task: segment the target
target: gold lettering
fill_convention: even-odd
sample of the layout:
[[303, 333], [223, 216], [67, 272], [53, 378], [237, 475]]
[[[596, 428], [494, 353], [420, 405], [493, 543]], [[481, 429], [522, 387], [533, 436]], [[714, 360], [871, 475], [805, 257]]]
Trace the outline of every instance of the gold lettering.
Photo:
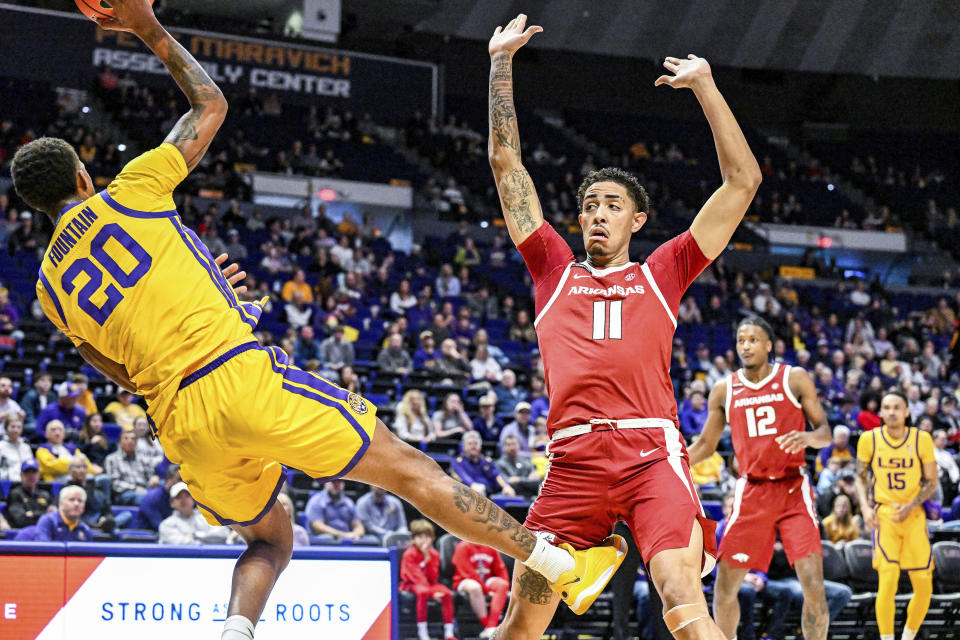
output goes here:
[[271, 64], [279, 66], [283, 66], [284, 62], [284, 48], [276, 46], [272, 46], [265, 49], [264, 64]]
[[243, 62], [243, 43], [236, 41], [227, 40], [223, 48], [223, 58], [228, 59], [234, 59], [240, 62]]
[[263, 46], [259, 44], [246, 44], [244, 55], [245, 61], [250, 62], [262, 63], [263, 59]]
[[286, 50], [286, 66], [295, 69], [300, 69], [303, 61], [304, 53], [305, 51], [291, 48]]
[[341, 56], [333, 55], [331, 61], [330, 70], [332, 73], [336, 73], [344, 75], [349, 75], [350, 71], [350, 56]]
[[198, 55], [202, 57], [206, 57], [210, 56], [214, 41], [212, 38], [201, 36], [193, 36], [190, 42], [190, 50], [194, 55]]

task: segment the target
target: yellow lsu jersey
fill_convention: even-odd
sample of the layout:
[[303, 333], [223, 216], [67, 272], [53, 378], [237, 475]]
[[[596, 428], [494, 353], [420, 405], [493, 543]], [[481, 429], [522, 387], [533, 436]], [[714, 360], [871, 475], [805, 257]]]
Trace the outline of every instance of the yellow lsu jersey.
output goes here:
[[874, 501], [881, 505], [895, 505], [908, 503], [920, 492], [923, 475], [923, 463], [935, 462], [933, 442], [930, 434], [913, 427], [907, 427], [905, 436], [898, 441], [891, 437], [886, 426], [882, 426], [860, 436], [857, 448], [857, 457], [864, 465], [869, 465], [873, 474]]
[[36, 293], [48, 319], [76, 345], [86, 343], [108, 358], [124, 366], [138, 393], [146, 397], [153, 420], [163, 420], [182, 378], [232, 346], [249, 340], [262, 311], [259, 304], [240, 302], [203, 243], [179, 218], [171, 193], [189, 172], [179, 149], [166, 143], [130, 161], [105, 190], [82, 202], [69, 205], [61, 213], [41, 265]]

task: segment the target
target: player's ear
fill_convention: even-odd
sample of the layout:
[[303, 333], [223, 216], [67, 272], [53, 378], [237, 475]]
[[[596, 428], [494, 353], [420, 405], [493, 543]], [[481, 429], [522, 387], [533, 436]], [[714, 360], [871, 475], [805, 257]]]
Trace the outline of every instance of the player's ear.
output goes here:
[[638, 231], [644, 225], [647, 220], [647, 213], [642, 211], [635, 211], [633, 218], [633, 222], [631, 228], [631, 232], [634, 233]]

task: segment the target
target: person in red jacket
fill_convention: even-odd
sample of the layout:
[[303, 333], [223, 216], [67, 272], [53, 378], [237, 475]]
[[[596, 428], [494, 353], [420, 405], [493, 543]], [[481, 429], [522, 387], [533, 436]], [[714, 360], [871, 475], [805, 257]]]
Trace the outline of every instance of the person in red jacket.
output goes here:
[[[469, 596], [471, 606], [484, 628], [479, 638], [488, 638], [492, 637], [499, 623], [501, 614], [506, 604], [509, 587], [509, 579], [507, 570], [503, 560], [499, 553], [491, 547], [461, 540], [456, 546], [452, 560], [455, 570], [453, 582], [454, 589]], [[485, 597], [488, 593], [492, 597], [488, 614]]]
[[457, 640], [453, 630], [453, 595], [450, 589], [439, 582], [439, 569], [440, 557], [438, 551], [432, 547], [435, 537], [433, 525], [425, 519], [411, 521], [409, 527], [412, 543], [403, 554], [401, 562], [401, 575], [400, 590], [415, 593], [417, 600], [417, 623], [419, 640], [430, 640], [427, 624], [428, 601], [433, 598], [441, 603], [445, 640]]

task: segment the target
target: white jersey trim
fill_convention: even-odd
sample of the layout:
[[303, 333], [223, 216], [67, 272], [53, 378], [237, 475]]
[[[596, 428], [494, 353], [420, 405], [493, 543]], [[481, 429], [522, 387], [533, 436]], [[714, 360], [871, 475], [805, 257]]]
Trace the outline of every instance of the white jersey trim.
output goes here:
[[801, 494], [808, 514], [812, 520], [815, 528], [819, 531], [819, 522], [814, 507], [811, 487], [808, 475], [805, 472], [801, 486]]
[[648, 281], [652, 289], [666, 311], [675, 329], [677, 328], [677, 320], [665, 299], [652, 275], [652, 273], [648, 265], [645, 263], [641, 266], [641, 270]]
[[733, 506], [731, 514], [728, 520], [723, 533], [725, 537], [729, 533], [739, 516], [742, 502], [743, 495], [747, 482], [747, 480], [743, 475], [736, 480]]
[[780, 363], [774, 363], [771, 373], [766, 378], [756, 383], [751, 382], [742, 374], [742, 369], [738, 370], [738, 376], [741, 382], [748, 388], [754, 390], [759, 390], [770, 382], [777, 374], [780, 367]]
[[798, 408], [802, 408], [801, 404], [793, 394], [789, 382], [789, 377], [792, 367], [786, 364], [784, 367], [783, 385], [784, 391], [786, 396], [793, 405]]
[[601, 277], [624, 270], [636, 264], [633, 262], [629, 262], [619, 266], [600, 269], [595, 268], [586, 263], [576, 263], [589, 271], [592, 275]]
[[555, 290], [547, 303], [536, 318], [533, 325], [536, 327], [548, 310], [554, 303], [558, 297], [565, 283], [569, 276], [571, 268], [575, 264], [571, 262], [567, 265]]
[[726, 379], [725, 408], [725, 417], [727, 424], [729, 424], [732, 398], [733, 374], [729, 374]]

